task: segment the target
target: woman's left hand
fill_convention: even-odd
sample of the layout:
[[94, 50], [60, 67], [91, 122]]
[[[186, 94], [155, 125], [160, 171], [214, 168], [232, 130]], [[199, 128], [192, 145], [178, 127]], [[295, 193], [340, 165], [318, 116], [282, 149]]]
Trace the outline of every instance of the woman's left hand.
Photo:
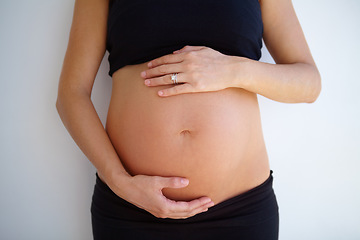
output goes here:
[[[158, 95], [163, 97], [187, 93], [216, 91], [231, 87], [235, 72], [233, 70], [235, 65], [239, 61], [235, 61], [234, 56], [226, 55], [208, 47], [200, 46], [186, 46], [183, 48], [172, 53], [150, 61], [148, 64], [149, 69], [142, 72], [141, 75], [145, 80], [145, 85], [150, 86], [171, 85], [172, 87], [158, 91]], [[179, 84], [174, 86], [170, 76], [174, 73], [177, 73], [177, 81]]]

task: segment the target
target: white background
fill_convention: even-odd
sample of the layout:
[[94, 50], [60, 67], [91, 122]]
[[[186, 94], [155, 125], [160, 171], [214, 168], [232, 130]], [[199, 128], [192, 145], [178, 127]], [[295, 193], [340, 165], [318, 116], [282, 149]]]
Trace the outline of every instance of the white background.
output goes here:
[[[90, 205], [95, 176], [95, 170], [64, 128], [55, 108], [58, 81], [67, 44], [72, 17], [74, 0], [53, 1], [49, 0], [16, 1], [2, 0], [0, 6], [0, 155], [1, 162], [0, 187], [0, 239], [12, 240], [33, 239], [72, 240], [91, 239]], [[280, 207], [280, 240], [345, 240], [360, 239], [360, 177], [359, 173], [360, 161], [360, 83], [359, 74], [360, 2], [356, 0], [332, 1], [293, 0], [294, 5], [309, 45], [322, 77], [322, 93], [314, 104], [288, 104], [276, 102], [259, 96], [261, 107], [264, 134], [274, 176], [274, 187]], [[108, 65], [106, 53], [95, 82], [92, 98], [101, 120], [105, 122], [111, 90], [111, 78], [107, 75]], [[261, 61], [273, 62], [265, 47]]]

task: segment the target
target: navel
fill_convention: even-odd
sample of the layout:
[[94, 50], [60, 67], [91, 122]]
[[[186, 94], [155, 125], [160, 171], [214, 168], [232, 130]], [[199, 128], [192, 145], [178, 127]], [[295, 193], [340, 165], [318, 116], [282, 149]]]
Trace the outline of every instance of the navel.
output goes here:
[[185, 136], [186, 135], [190, 135], [191, 133], [191, 131], [187, 129], [185, 129], [181, 131], [180, 134], [181, 135]]

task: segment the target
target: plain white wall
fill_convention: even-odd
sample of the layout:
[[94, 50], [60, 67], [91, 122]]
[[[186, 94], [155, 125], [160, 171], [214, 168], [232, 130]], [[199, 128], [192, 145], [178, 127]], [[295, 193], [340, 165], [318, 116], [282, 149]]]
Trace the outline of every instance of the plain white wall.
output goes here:
[[[0, 239], [12, 240], [33, 239], [72, 240], [91, 239], [90, 205], [95, 176], [95, 170], [67, 132], [59, 118], [55, 108], [58, 81], [67, 44], [72, 17], [74, 0], [53, 1], [49, 0], [18, 1], [2, 0], [0, 4], [0, 132], [0, 155], [1, 163], [0, 186]], [[259, 96], [262, 114], [263, 129], [274, 176], [274, 187], [280, 207], [280, 240], [339, 240], [360, 239], [360, 175], [360, 129], [359, 62], [360, 50], [358, 42], [360, 38], [360, 2], [356, 0], [334, 1], [293, 0], [293, 3], [315, 60], [322, 76], [323, 86], [319, 99], [314, 104], [289, 104], [279, 103]], [[104, 125], [111, 91], [111, 78], [107, 75], [108, 65], [106, 53], [96, 79], [92, 99]], [[265, 47], [261, 61], [274, 62]]]

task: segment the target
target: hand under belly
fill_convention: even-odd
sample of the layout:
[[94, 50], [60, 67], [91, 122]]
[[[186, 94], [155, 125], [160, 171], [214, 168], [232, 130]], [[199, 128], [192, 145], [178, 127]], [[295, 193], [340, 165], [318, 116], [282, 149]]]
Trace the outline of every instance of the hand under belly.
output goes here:
[[189, 200], [203, 196], [209, 196], [215, 203], [247, 190], [259, 184], [268, 177], [268, 171], [267, 158], [261, 130], [259, 110], [256, 95], [241, 89], [229, 88], [221, 91], [213, 92], [184, 94], [163, 98], [157, 96], [157, 90], [171, 86], [146, 87], [137, 73], [141, 71], [137, 69], [122, 75], [113, 75], [113, 89], [106, 126], [108, 134], [126, 170], [132, 175], [140, 174], [162, 176], [180, 176], [190, 179], [188, 187], [177, 189], [163, 188], [164, 195], [170, 199], [179, 200]]

